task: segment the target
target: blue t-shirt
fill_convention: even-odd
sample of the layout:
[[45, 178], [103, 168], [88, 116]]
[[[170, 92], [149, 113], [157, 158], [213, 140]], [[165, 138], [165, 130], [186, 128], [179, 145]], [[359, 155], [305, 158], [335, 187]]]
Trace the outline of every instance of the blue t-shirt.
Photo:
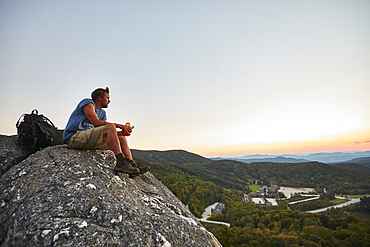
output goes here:
[[86, 130], [90, 129], [94, 127], [87, 118], [82, 108], [84, 106], [90, 103], [92, 103], [93, 104], [95, 108], [95, 112], [99, 120], [107, 120], [106, 113], [104, 109], [98, 109], [92, 99], [87, 98], [85, 99], [84, 99], [78, 104], [76, 108], [72, 113], [65, 128], [63, 135], [63, 143], [67, 143], [67, 140], [78, 131], [81, 130]]

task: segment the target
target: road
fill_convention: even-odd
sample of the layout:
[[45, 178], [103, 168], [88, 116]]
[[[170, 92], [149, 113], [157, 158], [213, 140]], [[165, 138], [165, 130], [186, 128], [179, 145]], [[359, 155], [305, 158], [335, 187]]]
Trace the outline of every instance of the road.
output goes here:
[[[230, 227], [230, 223], [214, 221], [210, 221], [206, 219], [209, 218], [211, 214], [211, 209], [215, 207], [218, 203], [218, 202], [207, 207], [202, 215], [202, 219], [198, 219], [202, 222], [218, 224], [226, 225], [226, 226]], [[356, 203], [360, 202], [360, 198], [356, 198], [358, 199], [351, 199], [348, 201], [344, 203], [328, 207], [314, 210], [308, 211], [306, 212], [309, 213], [318, 213], [323, 212], [331, 208], [339, 208], [343, 207]], [[348, 199], [348, 198], [336, 196], [336, 198], [341, 199]]]
[[207, 207], [202, 215], [202, 218], [198, 220], [200, 220], [202, 222], [218, 224], [226, 225], [226, 226], [230, 227], [230, 224], [225, 222], [211, 221], [207, 220], [207, 218], [211, 216], [211, 209], [215, 207], [218, 203], [218, 202], [215, 203]]
[[[328, 207], [314, 210], [308, 211], [306, 212], [311, 213], [318, 213], [323, 212], [331, 208], [339, 208], [350, 205], [356, 203], [360, 202], [360, 198], [356, 198], [358, 199], [351, 199], [351, 200], [344, 203]], [[348, 198], [342, 197], [335, 196], [337, 197], [335, 198], [342, 199], [346, 199]]]
[[[320, 197], [319, 195], [311, 198], [310, 198], [297, 201], [295, 201], [288, 203], [290, 205], [303, 202], [313, 200], [319, 199]], [[307, 195], [301, 194], [301, 196], [313, 196], [311, 195]]]

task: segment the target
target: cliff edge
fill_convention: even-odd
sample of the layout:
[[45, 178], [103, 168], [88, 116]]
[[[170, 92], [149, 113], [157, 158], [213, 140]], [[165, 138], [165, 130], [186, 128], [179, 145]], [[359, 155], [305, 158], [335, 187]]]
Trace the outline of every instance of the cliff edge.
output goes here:
[[125, 174], [118, 174], [114, 172], [115, 157], [111, 151], [91, 150], [78, 150], [68, 149], [65, 145], [49, 147], [29, 156], [21, 162], [16, 163], [26, 155], [18, 150], [14, 137], [7, 137], [1, 136], [2, 143], [0, 157], [2, 171], [0, 185], [0, 246], [167, 246], [200, 246], [222, 246], [215, 237], [203, 227], [196, 217], [160, 182], [149, 172], [132, 179]]

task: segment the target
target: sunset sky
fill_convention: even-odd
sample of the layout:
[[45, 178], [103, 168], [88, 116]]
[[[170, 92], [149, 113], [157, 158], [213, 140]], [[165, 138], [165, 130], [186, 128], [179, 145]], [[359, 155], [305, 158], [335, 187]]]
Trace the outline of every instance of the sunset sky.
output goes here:
[[35, 108], [52, 120], [59, 128], [64, 129], [69, 116], [81, 99], [88, 97], [95, 88], [108, 86], [111, 90], [111, 103], [107, 109], [108, 121], [123, 123], [128, 121], [135, 125], [134, 133], [129, 138], [130, 146], [135, 149], [152, 150], [182, 149], [208, 157], [227, 156], [240, 156], [250, 154], [278, 154], [370, 150], [370, 1], [366, 0], [255, 1], [243, 0], [221, 1], [162, 1], [126, 1], [122, 0], [94, 1], [83, 0], [73, 1], [18, 0], [14, 1], [0, 1], [0, 82], [2, 94], [0, 104], [0, 134], [16, 134], [15, 124], [21, 114], [30, 112]]

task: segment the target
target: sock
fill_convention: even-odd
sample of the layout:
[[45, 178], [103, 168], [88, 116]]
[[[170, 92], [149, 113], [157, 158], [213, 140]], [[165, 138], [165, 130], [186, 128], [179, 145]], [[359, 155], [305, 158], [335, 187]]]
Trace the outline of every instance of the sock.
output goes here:
[[117, 161], [123, 159], [124, 159], [123, 153], [120, 153], [116, 155], [115, 154]]

